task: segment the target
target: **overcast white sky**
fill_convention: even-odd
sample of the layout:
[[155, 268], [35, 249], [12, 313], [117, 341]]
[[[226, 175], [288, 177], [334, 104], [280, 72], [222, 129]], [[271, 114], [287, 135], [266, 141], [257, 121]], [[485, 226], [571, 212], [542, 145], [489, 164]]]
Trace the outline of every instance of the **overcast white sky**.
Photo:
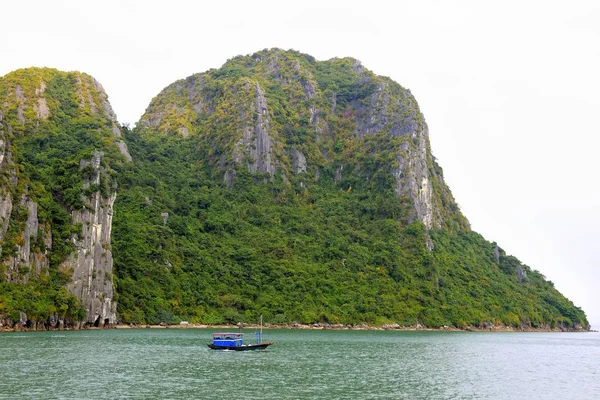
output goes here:
[[22, 67], [43, 66], [88, 72], [102, 83], [121, 122], [136, 123], [154, 95], [175, 80], [222, 65], [230, 57], [273, 47], [298, 50], [322, 60], [347, 56], [358, 58], [374, 73], [389, 76], [414, 93], [429, 125], [432, 150], [444, 169], [446, 180], [474, 229], [553, 281], [559, 290], [585, 310], [594, 327], [600, 326], [600, 256], [598, 252], [600, 233], [600, 188], [597, 184], [600, 143], [600, 0], [544, 1], [338, 1], [211, 1], [75, 1], [20, 0], [3, 2], [0, 11], [0, 75]]

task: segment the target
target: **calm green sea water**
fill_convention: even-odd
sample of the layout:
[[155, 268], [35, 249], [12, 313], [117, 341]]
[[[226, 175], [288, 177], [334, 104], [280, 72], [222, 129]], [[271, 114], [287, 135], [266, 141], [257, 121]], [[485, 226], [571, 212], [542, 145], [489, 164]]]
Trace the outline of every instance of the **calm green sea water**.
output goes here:
[[[447, 399], [600, 398], [600, 333], [500, 333], [265, 330], [264, 338], [277, 342], [265, 352], [222, 352], [209, 350], [206, 345], [213, 330], [191, 329], [141, 329], [61, 332], [0, 333], [0, 399], [7, 399], [356, 399]], [[247, 339], [253, 339], [253, 331], [246, 330]]]

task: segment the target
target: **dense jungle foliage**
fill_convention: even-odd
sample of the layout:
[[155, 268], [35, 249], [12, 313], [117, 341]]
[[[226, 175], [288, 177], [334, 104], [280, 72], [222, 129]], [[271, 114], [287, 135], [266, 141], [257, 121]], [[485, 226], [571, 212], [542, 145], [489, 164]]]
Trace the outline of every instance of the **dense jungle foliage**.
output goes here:
[[[176, 323], [181, 319], [212, 324], [256, 321], [261, 313], [270, 323], [312, 322], [381, 324], [394, 322], [404, 325], [419, 323], [429, 326], [476, 326], [487, 322], [515, 326], [569, 325], [586, 322], [583, 312], [557, 292], [543, 276], [501, 252], [499, 264], [495, 259], [494, 245], [474, 232], [449, 233], [442, 230], [430, 232], [435, 249], [430, 252], [426, 246], [426, 230], [421, 222], [403, 223], [398, 218], [404, 211], [392, 192], [377, 193], [366, 189], [344, 190], [325, 170], [318, 184], [307, 190], [276, 182], [258, 184], [252, 174], [242, 174], [234, 189], [225, 189], [221, 183], [210, 179], [210, 171], [200, 162], [194, 142], [164, 136], [149, 142], [134, 131], [126, 135], [136, 163], [120, 173], [121, 190], [114, 223], [114, 251], [120, 316], [125, 322]], [[527, 277], [519, 282], [516, 265], [527, 271]]]
[[[543, 276], [471, 230], [443, 180], [443, 173], [426, 144], [423, 164], [432, 185], [431, 204], [440, 223], [429, 230], [416, 216], [414, 199], [405, 192], [399, 193], [394, 175], [414, 157], [420, 145], [415, 132], [426, 132], [425, 122], [411, 93], [394, 82], [364, 69], [357, 61], [349, 58], [321, 61], [295, 51], [267, 50], [229, 60], [223, 67], [177, 81], [155, 97], [135, 129], [122, 128], [122, 135], [134, 160], [128, 163], [119, 151], [109, 117], [93, 108], [104, 101], [88, 75], [45, 69], [19, 70], [0, 79], [1, 139], [8, 145], [1, 171], [1, 199], [16, 198], [1, 245], [0, 318], [18, 320], [20, 311], [39, 321], [53, 315], [72, 320], [84, 318], [78, 300], [64, 289], [70, 273], [59, 266], [73, 250], [72, 237], [82, 229], [71, 221], [70, 212], [86, 207], [84, 192], [101, 189], [81, 186], [87, 174], [80, 161], [89, 159], [95, 149], [104, 152], [104, 166], [118, 182], [112, 229], [113, 279], [118, 317], [125, 323], [177, 323], [182, 320], [212, 324], [257, 321], [260, 315], [269, 323], [420, 324], [432, 327], [498, 325], [544, 327], [588, 325], [584, 312], [559, 293]], [[49, 256], [48, 267], [38, 276], [26, 267], [14, 268], [14, 260], [24, 244], [27, 209], [17, 204], [24, 198], [37, 202], [39, 231], [30, 252]], [[269, 129], [276, 173], [250, 172], [255, 143], [244, 143], [242, 132], [256, 131], [261, 123]], [[306, 156], [306, 171], [298, 172], [292, 154], [296, 151]], [[41, 90], [50, 112], [47, 119], [42, 118], [42, 103], [37, 103]], [[267, 107], [259, 111], [263, 96]], [[32, 100], [36, 106], [20, 106]]]
[[[385, 78], [377, 77], [350, 58], [320, 62], [297, 52], [263, 51], [250, 56], [236, 57], [220, 68], [176, 82], [154, 99], [140, 125], [124, 135], [135, 162], [119, 170], [120, 191], [115, 210], [113, 247], [119, 297], [119, 316], [126, 322], [177, 323], [180, 319], [211, 324], [256, 321], [261, 314], [271, 323], [417, 324], [430, 326], [499, 324], [518, 326], [588, 325], [584, 313], [556, 291], [550, 282], [470, 229], [443, 181], [434, 186], [434, 196], [445, 216], [443, 226], [430, 232], [414, 217], [411, 199], [396, 195], [392, 175], [398, 149], [409, 137], [389, 134], [399, 118], [406, 125], [423, 124], [422, 116], [409, 92]], [[235, 185], [229, 189], [223, 180], [223, 154], [232, 153], [246, 114], [251, 115], [257, 83], [264, 89], [273, 129], [282, 136], [274, 151], [283, 166], [275, 176], [249, 173], [245, 165], [236, 168]], [[285, 165], [290, 148], [301, 149], [309, 158], [307, 174], [292, 174]], [[358, 138], [355, 133], [362, 117], [390, 121], [377, 133]], [[326, 135], [320, 135], [308, 110], [315, 105]], [[443, 170], [429, 157], [429, 170], [441, 178]], [[148, 125], [143, 120], [157, 115], [162, 118]], [[376, 90], [385, 94], [373, 101]], [[435, 247], [430, 251], [426, 244], [431, 239]]]

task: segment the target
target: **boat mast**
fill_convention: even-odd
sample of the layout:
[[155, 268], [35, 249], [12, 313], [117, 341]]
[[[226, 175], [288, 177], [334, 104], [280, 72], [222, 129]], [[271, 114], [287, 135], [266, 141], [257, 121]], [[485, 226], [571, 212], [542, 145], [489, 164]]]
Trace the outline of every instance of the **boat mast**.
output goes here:
[[262, 342], [262, 325], [263, 317], [261, 314], [260, 319], [260, 330], [256, 331], [255, 332], [256, 340], [256, 344], [261, 344]]

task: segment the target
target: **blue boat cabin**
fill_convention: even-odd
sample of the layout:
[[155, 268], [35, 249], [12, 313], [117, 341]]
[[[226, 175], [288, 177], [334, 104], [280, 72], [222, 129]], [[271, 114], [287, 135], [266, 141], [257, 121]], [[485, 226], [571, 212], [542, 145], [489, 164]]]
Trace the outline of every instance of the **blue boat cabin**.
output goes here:
[[242, 346], [243, 342], [243, 333], [212, 333], [213, 344], [216, 346], [233, 346], [237, 347]]

